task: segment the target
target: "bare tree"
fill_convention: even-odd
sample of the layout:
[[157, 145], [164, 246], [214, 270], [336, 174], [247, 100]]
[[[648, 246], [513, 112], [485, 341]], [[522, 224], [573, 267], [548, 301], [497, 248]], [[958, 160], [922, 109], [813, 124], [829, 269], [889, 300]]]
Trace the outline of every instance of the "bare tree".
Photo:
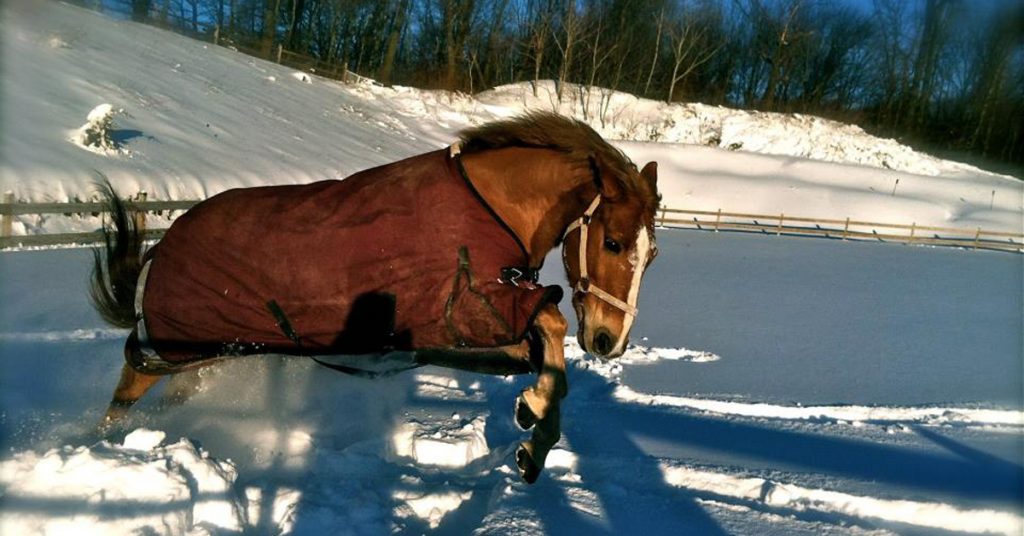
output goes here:
[[721, 47], [721, 43], [709, 43], [706, 38], [707, 26], [700, 20], [685, 13], [670, 24], [668, 32], [671, 48], [673, 66], [665, 102], [672, 103], [675, 93], [676, 85], [694, 72], [713, 57]]
[[558, 102], [562, 102], [565, 85], [573, 65], [575, 48], [583, 27], [581, 19], [577, 11], [576, 0], [567, 0], [559, 29], [561, 34], [556, 33], [555, 43], [561, 54], [561, 60], [558, 75], [556, 91]]
[[533, 60], [533, 95], [537, 97], [537, 89], [548, 43], [551, 33], [553, 17], [553, 4], [551, 0], [532, 0], [527, 3], [527, 13], [530, 20], [528, 31], [529, 50]]
[[652, 78], [659, 59], [659, 52], [665, 19], [665, 8], [660, 9], [658, 21], [656, 37], [655, 38], [653, 52], [651, 56], [651, 64], [643, 91], [644, 96], [648, 94]]

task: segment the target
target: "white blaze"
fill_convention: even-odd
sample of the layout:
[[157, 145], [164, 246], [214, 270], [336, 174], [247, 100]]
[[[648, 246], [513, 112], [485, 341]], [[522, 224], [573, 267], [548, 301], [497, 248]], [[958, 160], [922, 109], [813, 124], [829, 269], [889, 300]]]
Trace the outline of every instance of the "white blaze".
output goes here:
[[[638, 231], [633, 250], [629, 256], [629, 261], [633, 269], [631, 284], [626, 300], [627, 304], [635, 310], [637, 302], [641, 280], [651, 251], [651, 239], [647, 226], [641, 226]], [[635, 317], [631, 312], [625, 312], [623, 320], [622, 328], [612, 353], [618, 353], [624, 350], [625, 343]]]

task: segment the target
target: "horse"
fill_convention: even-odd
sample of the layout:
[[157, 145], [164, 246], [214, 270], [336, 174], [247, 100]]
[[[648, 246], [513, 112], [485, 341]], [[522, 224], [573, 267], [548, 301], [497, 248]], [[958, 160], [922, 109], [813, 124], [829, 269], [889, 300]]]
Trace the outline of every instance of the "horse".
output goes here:
[[533, 435], [518, 446], [515, 457], [523, 481], [535, 482], [560, 434], [560, 402], [568, 393], [563, 343], [569, 324], [558, 309], [562, 288], [538, 284], [538, 272], [548, 253], [559, 245], [578, 323], [577, 340], [585, 352], [608, 360], [624, 352], [635, 319], [642, 275], [657, 254], [653, 224], [659, 201], [656, 161], [638, 170], [631, 160], [584, 123], [552, 113], [535, 112], [463, 130], [452, 146], [333, 180], [300, 185], [232, 189], [201, 202], [176, 219], [159, 242], [147, 249], [130, 210], [107, 182], [103, 191], [111, 216], [104, 228], [105, 243], [96, 249], [90, 291], [94, 307], [109, 324], [131, 329], [125, 345], [125, 363], [102, 424], [109, 430], [163, 376], [240, 355], [279, 354], [310, 357], [331, 368], [374, 377], [375, 371], [353, 365], [346, 356], [400, 362], [398, 370], [431, 365], [495, 374], [537, 374], [536, 383], [520, 392], [514, 403], [514, 424]]

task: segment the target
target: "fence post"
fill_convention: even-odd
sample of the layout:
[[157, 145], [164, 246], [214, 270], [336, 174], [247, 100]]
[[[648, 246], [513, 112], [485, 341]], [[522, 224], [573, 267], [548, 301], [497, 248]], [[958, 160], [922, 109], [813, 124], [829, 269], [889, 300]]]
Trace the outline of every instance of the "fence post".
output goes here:
[[662, 206], [661, 215], [661, 220], [660, 227], [664, 228], [665, 226], [666, 212], [666, 207]]
[[911, 228], [910, 236], [907, 243], [909, 244], [913, 242], [915, 236], [916, 226], [916, 222], [913, 222]]
[[[146, 212], [137, 206], [135, 206], [133, 214], [135, 228], [140, 234], [144, 235], [146, 230]], [[147, 199], [147, 192], [142, 191], [136, 197], [136, 203], [144, 203]]]
[[978, 226], [977, 231], [975, 236], [974, 245], [974, 250], [978, 249], [979, 244], [980, 240], [981, 228], [979, 227]]
[[283, 50], [283, 44], [279, 44], [278, 46], [277, 53], [277, 63], [281, 65]]
[[[5, 237], [9, 237], [12, 235], [13, 219], [13, 214], [5, 214], [0, 214], [0, 236]], [[3, 194], [3, 204], [13, 204], [14, 200], [14, 193], [9, 191]]]
[[846, 240], [848, 235], [848, 231], [850, 222], [850, 217], [847, 217], [846, 220], [842, 237], [843, 240]]
[[718, 233], [722, 210], [720, 207], [717, 212], [714, 230]]
[[781, 233], [784, 217], [784, 213], [780, 213], [778, 226], [777, 229], [776, 236], [779, 236]]

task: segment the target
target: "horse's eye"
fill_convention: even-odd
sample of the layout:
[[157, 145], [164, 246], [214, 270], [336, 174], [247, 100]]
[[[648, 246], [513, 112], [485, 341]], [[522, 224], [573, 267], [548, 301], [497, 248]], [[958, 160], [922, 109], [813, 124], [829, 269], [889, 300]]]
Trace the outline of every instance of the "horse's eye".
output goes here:
[[604, 245], [605, 249], [606, 249], [614, 254], [618, 254], [621, 253], [622, 249], [621, 245], [616, 241], [607, 237], [604, 241]]

